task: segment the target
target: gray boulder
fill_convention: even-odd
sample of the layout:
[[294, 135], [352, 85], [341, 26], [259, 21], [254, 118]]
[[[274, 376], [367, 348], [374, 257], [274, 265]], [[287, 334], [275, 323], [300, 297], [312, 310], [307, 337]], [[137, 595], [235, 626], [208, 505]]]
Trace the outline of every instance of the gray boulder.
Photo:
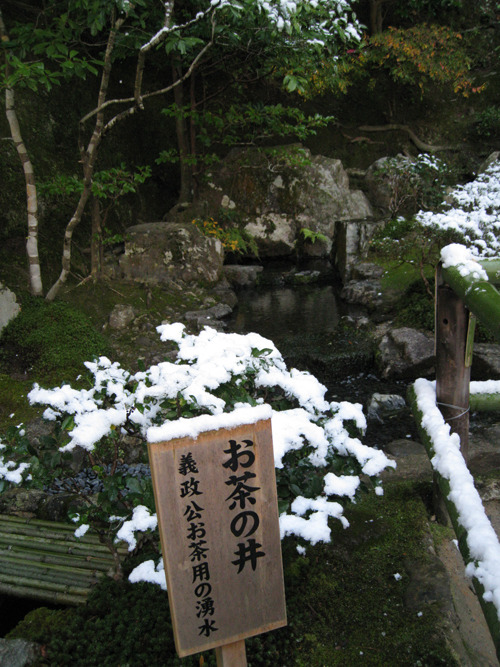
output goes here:
[[208, 326], [217, 330], [222, 330], [226, 328], [226, 323], [221, 320], [231, 314], [232, 309], [228, 304], [220, 303], [212, 307], [199, 310], [186, 312], [183, 318], [188, 322], [194, 324], [200, 331], [204, 326]]
[[109, 327], [114, 330], [122, 330], [127, 328], [135, 319], [135, 312], [132, 306], [127, 304], [116, 304], [113, 309], [109, 317]]
[[1, 283], [0, 284], [0, 332], [20, 311], [20, 307], [17, 302], [15, 294]]
[[126, 233], [125, 252], [120, 259], [120, 267], [123, 278], [151, 284], [164, 284], [181, 286], [188, 283], [200, 283], [206, 286], [216, 284], [222, 275], [223, 251], [221, 242], [217, 239], [205, 236], [192, 224], [181, 224], [170, 222], [156, 222], [137, 225], [129, 228]]
[[367, 414], [368, 418], [373, 419], [381, 423], [384, 423], [385, 419], [394, 415], [406, 406], [406, 401], [402, 396], [395, 394], [388, 394], [374, 393], [371, 398], [368, 407]]
[[411, 328], [403, 327], [397, 329], [389, 330], [382, 338], [379, 343], [376, 359], [379, 370], [383, 378], [413, 378], [421, 376], [428, 376], [434, 373], [435, 356], [434, 351], [434, 337]]
[[7, 667], [25, 667], [34, 664], [40, 655], [40, 647], [35, 643], [19, 639], [14, 639], [10, 640], [4, 639], [0, 639], [0, 665]]
[[[336, 254], [336, 244], [340, 237], [340, 223], [364, 220], [373, 216], [370, 203], [362, 191], [350, 189], [349, 178], [340, 160], [314, 155], [307, 149], [299, 145], [276, 147], [266, 151], [257, 149], [233, 150], [209, 176], [207, 183], [200, 192], [198, 202], [183, 210], [168, 213], [185, 222], [197, 217], [219, 219], [225, 215], [235, 218], [256, 243], [261, 257], [290, 256], [300, 247], [301, 254], [312, 257], [328, 257]], [[304, 236], [300, 229], [310, 230], [314, 234]]]
[[255, 285], [258, 281], [260, 273], [263, 271], [263, 267], [259, 265], [224, 265], [223, 270], [224, 274], [229, 283], [234, 287], [246, 287]]

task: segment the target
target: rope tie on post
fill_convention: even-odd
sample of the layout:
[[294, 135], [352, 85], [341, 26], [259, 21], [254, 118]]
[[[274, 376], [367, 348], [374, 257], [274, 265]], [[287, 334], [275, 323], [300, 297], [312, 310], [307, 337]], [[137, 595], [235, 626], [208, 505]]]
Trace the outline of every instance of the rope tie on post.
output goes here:
[[469, 406], [465, 409], [464, 410], [463, 406], [458, 406], [440, 402], [435, 403], [439, 406], [441, 406], [449, 408], [456, 410], [461, 410], [461, 411], [458, 415], [451, 417], [445, 419], [446, 423], [453, 420], [458, 419], [466, 414], [470, 411], [470, 406]]

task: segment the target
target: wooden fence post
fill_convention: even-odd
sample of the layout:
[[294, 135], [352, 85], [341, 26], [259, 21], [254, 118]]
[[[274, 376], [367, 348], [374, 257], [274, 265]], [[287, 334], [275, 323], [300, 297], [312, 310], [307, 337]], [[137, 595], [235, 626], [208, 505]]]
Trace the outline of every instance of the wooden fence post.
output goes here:
[[221, 646], [215, 649], [217, 661], [217, 667], [247, 667], [246, 651], [245, 646], [245, 640], [241, 640], [233, 643]]
[[469, 312], [462, 301], [448, 285], [443, 282], [441, 275], [440, 268], [438, 268], [436, 283], [436, 391], [437, 402], [445, 420], [450, 426], [452, 432], [459, 434], [462, 454], [467, 462], [468, 456], [469, 410], [470, 359], [466, 360], [467, 342], [469, 327]]
[[[466, 462], [468, 458], [470, 368], [471, 351], [469, 342], [468, 348], [469, 312], [464, 303], [443, 280], [440, 265], [436, 274], [435, 350], [436, 354], [436, 400], [444, 419], [450, 426], [451, 432], [459, 435], [461, 452]], [[447, 512], [435, 480], [434, 481], [434, 502], [437, 519], [444, 524], [448, 524]]]

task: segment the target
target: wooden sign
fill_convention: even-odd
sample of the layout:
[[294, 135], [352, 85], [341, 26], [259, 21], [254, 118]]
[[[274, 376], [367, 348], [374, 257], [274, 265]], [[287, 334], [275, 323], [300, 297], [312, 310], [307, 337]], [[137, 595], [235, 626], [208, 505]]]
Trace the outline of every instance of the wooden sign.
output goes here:
[[181, 657], [227, 644], [286, 625], [286, 615], [271, 427], [270, 419], [233, 428], [202, 432], [196, 438], [186, 437], [148, 444], [149, 455], [177, 654]]

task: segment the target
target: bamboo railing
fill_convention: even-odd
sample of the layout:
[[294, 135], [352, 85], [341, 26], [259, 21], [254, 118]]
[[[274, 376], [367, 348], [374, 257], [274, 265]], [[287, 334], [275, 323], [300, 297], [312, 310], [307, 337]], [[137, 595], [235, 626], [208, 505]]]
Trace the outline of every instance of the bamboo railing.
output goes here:
[[[74, 605], [84, 603], [91, 588], [102, 576], [114, 574], [114, 559], [108, 548], [99, 542], [97, 535], [87, 534], [80, 538], [75, 538], [74, 533], [75, 527], [67, 524], [8, 515], [0, 515], [0, 593], [13, 596], [44, 600], [54, 603]], [[123, 557], [127, 551], [125, 545], [117, 549]]]
[[[493, 335], [500, 343], [500, 294], [493, 283], [500, 282], [500, 259], [478, 261], [488, 276], [488, 280], [478, 278], [477, 274], [461, 271], [459, 266], [443, 267], [439, 265], [436, 277], [436, 405], [440, 411], [443, 419], [449, 426], [451, 432], [460, 436], [460, 449], [464, 462], [463, 470], [467, 472], [469, 419], [469, 410], [500, 410], [500, 394], [470, 394], [470, 372], [472, 361], [473, 343], [476, 317]], [[461, 520], [460, 512], [450, 494], [450, 481], [434, 468], [434, 480], [439, 502], [443, 503], [457, 537], [459, 549], [466, 565], [475, 563], [469, 547], [468, 533]], [[475, 575], [472, 580], [495, 646], [497, 654], [500, 659], [500, 607], [490, 600], [484, 598], [485, 588]], [[425, 416], [419, 406], [415, 384], [409, 388], [409, 399], [417, 424], [420, 436], [431, 460], [436, 455], [435, 445], [425, 425]]]

